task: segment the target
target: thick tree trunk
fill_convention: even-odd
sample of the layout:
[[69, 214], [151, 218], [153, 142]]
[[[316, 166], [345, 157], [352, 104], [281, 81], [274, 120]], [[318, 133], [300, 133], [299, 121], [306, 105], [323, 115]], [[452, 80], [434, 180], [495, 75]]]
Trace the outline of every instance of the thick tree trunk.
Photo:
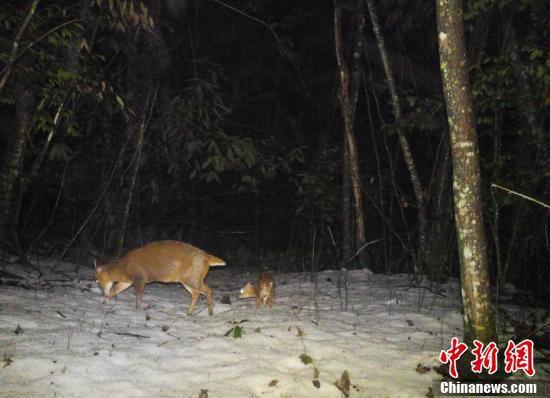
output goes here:
[[[424, 272], [423, 265], [429, 256], [429, 247], [427, 243], [427, 233], [428, 227], [426, 205], [423, 189], [409, 143], [404, 133], [398, 127], [397, 132], [400, 145], [411, 180], [418, 210], [418, 228], [419, 250], [415, 272], [418, 274]], [[384, 40], [378, 19], [377, 13], [372, 0], [365, 0], [377, 42], [387, 81], [392, 105], [394, 112], [395, 122], [399, 123], [402, 116], [401, 106], [393, 74]]]
[[351, 187], [353, 196], [355, 229], [355, 247], [359, 251], [358, 256], [361, 262], [364, 262], [363, 251], [366, 240], [365, 235], [364, 215], [363, 208], [362, 189], [359, 171], [357, 146], [353, 130], [352, 105], [350, 99], [350, 76], [349, 69], [345, 60], [344, 55], [341, 30], [341, 0], [335, 0], [334, 26], [336, 55], [339, 68], [339, 75], [340, 85], [339, 96], [341, 111], [344, 121], [344, 128], [346, 140], [349, 152], [349, 173], [351, 180]]
[[436, 0], [439, 50], [440, 54], [440, 64], [450, 132], [453, 164], [453, 185], [456, 227], [460, 263], [462, 296], [464, 316], [464, 340], [468, 344], [477, 339], [486, 344], [497, 339], [494, 311], [491, 302], [486, 242], [483, 226], [478, 145], [474, 122], [471, 96], [469, 87], [468, 74], [462, 17], [462, 0]]

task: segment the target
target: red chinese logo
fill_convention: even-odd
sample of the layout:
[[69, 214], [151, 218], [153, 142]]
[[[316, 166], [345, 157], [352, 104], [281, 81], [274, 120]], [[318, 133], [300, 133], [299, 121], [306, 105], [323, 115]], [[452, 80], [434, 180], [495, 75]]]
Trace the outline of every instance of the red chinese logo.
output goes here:
[[533, 349], [534, 345], [532, 340], [526, 339], [516, 345], [513, 341], [509, 340], [504, 354], [505, 356], [505, 370], [507, 373], [516, 372], [519, 370], [523, 370], [528, 376], [532, 376], [535, 374], [533, 358]]
[[499, 350], [494, 342], [489, 343], [484, 349], [483, 343], [475, 339], [474, 341], [475, 348], [471, 351], [475, 358], [471, 363], [472, 371], [476, 373], [481, 373], [482, 369], [487, 369], [489, 374], [494, 374], [497, 370], [498, 363], [497, 359], [497, 355]]
[[466, 351], [469, 347], [464, 343], [458, 343], [458, 337], [453, 337], [451, 341], [451, 347], [449, 350], [440, 352], [439, 360], [444, 364], [449, 363], [449, 371], [450, 375], [454, 378], [458, 378], [458, 374], [456, 366], [456, 362]]
[[[531, 376], [535, 375], [533, 352], [534, 345], [532, 340], [526, 339], [517, 344], [510, 340], [504, 352], [505, 372], [510, 373], [523, 370], [526, 375]], [[497, 371], [498, 365], [498, 354], [499, 350], [495, 342], [491, 342], [485, 346], [482, 342], [474, 339], [473, 343], [475, 347], [471, 350], [475, 360], [470, 362], [472, 371], [476, 373], [481, 373], [485, 368], [489, 374], [493, 374]], [[454, 336], [451, 340], [451, 345], [450, 349], [440, 351], [439, 360], [444, 364], [449, 364], [449, 373], [452, 378], [458, 378], [458, 372], [456, 363], [469, 347], [464, 343], [459, 343], [458, 338]]]

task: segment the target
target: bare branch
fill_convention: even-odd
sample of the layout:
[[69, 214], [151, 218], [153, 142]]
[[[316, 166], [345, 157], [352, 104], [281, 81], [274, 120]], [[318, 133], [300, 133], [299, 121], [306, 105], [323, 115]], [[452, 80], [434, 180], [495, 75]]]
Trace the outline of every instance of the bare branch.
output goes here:
[[493, 183], [491, 186], [493, 188], [498, 188], [512, 194], [520, 197], [524, 199], [535, 203], [543, 207], [550, 209], [550, 205], [538, 200], [528, 196], [509, 189], [498, 185]]
[[19, 28], [14, 39], [12, 47], [8, 61], [1, 73], [2, 77], [0, 81], [0, 91], [3, 89], [11, 73], [12, 66], [18, 57], [18, 50], [20, 41], [32, 18], [36, 11], [36, 9], [40, 0], [34, 0], [30, 7], [28, 12], [25, 18]]
[[270, 25], [256, 17], [252, 16], [245, 12], [241, 10], [240, 10], [233, 6], [223, 2], [220, 0], [213, 0], [214, 2], [234, 11], [242, 15], [263, 25], [271, 32], [278, 42], [280, 42], [279, 36], [276, 33]]

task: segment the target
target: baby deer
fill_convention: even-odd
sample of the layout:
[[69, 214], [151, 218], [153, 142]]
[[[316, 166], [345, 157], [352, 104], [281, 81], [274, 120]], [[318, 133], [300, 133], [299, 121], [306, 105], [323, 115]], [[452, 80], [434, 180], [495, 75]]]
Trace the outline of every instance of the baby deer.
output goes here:
[[240, 291], [239, 299], [252, 298], [252, 297], [256, 298], [256, 308], [259, 308], [261, 302], [264, 306], [268, 305], [271, 310], [273, 304], [274, 288], [274, 282], [273, 278], [271, 274], [267, 272], [261, 273], [257, 284], [255, 285], [249, 282], [243, 287]]

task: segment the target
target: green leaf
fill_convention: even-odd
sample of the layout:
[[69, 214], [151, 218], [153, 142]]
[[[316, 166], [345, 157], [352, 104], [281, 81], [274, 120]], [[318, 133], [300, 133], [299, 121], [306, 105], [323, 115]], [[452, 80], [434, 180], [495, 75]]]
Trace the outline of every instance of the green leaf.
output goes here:
[[122, 98], [118, 95], [115, 96], [117, 103], [122, 107], [120, 108], [125, 108], [125, 104]]
[[219, 173], [223, 172], [225, 170], [224, 161], [220, 156], [217, 156], [213, 158], [213, 167], [216, 172]]
[[224, 335], [226, 337], [241, 338], [244, 331], [242, 327], [238, 325], [236, 325], [226, 332]]
[[207, 173], [205, 178], [206, 182], [210, 182], [214, 181], [219, 182], [219, 179], [218, 174], [212, 171], [211, 171]]
[[68, 160], [70, 156], [71, 156], [73, 152], [68, 146], [61, 142], [52, 145], [49, 154], [49, 158], [52, 160], [58, 160], [56, 159], [64, 160]]
[[313, 359], [308, 355], [304, 353], [300, 355], [300, 359], [304, 365], [307, 365], [313, 363]]

